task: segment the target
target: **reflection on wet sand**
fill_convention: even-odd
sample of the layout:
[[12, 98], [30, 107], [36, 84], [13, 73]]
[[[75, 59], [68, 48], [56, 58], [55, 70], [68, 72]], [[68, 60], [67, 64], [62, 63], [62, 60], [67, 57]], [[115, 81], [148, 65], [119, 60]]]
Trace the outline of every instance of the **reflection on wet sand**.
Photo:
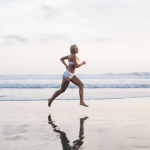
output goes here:
[[48, 123], [52, 125], [51, 126], [55, 129], [53, 131], [57, 133], [59, 133], [60, 136], [63, 149], [64, 150], [77, 150], [81, 147], [84, 142], [83, 143], [84, 135], [84, 122], [87, 118], [88, 120], [88, 117], [80, 118], [80, 126], [79, 135], [79, 139], [78, 139], [74, 141], [73, 140], [73, 144], [72, 146], [69, 144], [70, 142], [67, 137], [65, 132], [62, 131], [57, 128], [59, 127], [55, 124], [54, 123], [52, 120], [51, 115], [49, 115], [48, 118]]

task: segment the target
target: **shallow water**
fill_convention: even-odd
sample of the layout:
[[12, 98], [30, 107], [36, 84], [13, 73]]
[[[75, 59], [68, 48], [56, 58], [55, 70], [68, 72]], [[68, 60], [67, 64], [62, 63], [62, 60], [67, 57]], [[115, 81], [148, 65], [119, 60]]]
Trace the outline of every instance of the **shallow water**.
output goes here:
[[[86, 89], [85, 87], [84, 92], [84, 99], [87, 100], [96, 100], [115, 99], [136, 98], [143, 97], [150, 97], [150, 88], [124, 88], [108, 88], [100, 89], [102, 88], [90, 89]], [[0, 101], [42, 101], [46, 100], [51, 97], [56, 90], [59, 90], [56, 88], [47, 88], [45, 89], [0, 89]], [[79, 89], [72, 89], [68, 88], [67, 90], [56, 98], [56, 100], [79, 100]]]

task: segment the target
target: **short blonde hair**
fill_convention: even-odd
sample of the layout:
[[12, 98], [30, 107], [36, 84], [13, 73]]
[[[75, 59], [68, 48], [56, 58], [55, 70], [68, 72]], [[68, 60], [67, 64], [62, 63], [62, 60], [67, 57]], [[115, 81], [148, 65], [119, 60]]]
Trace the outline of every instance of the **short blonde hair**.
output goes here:
[[[75, 55], [74, 49], [75, 51], [75, 46], [78, 46], [76, 45], [72, 45], [71, 44], [70, 49], [71, 54], [74, 54]], [[78, 57], [76, 55], [76, 57], [78, 60], [79, 61], [80, 61]]]
[[71, 45], [70, 48], [70, 52], [73, 54], [75, 54], [74, 49], [75, 51], [75, 46], [78, 46], [76, 45]]

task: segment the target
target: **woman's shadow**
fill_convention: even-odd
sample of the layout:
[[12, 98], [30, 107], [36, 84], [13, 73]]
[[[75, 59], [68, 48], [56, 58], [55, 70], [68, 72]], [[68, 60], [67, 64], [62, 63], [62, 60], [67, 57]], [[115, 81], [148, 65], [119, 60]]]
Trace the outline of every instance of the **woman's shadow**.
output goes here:
[[73, 144], [72, 146], [69, 144], [70, 142], [67, 137], [65, 132], [62, 131], [58, 129], [58, 127], [55, 123], [54, 125], [54, 120], [53, 122], [50, 114], [48, 117], [48, 123], [52, 125], [51, 126], [55, 129], [53, 131], [57, 133], [59, 133], [63, 149], [64, 150], [77, 150], [81, 147], [84, 142], [83, 143], [84, 135], [84, 121], [90, 117], [88, 117], [80, 118], [80, 126], [79, 135], [79, 139], [78, 139], [74, 141], [73, 140]]

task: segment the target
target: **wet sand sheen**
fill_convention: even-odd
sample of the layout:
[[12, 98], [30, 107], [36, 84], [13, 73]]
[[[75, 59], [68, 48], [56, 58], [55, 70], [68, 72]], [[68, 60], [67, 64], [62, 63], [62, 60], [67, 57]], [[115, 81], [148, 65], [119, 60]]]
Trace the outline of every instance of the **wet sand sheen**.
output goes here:
[[75, 148], [89, 150], [109, 150], [107, 149], [115, 150], [150, 149], [150, 144], [149, 140], [150, 136], [150, 123], [149, 119], [150, 113], [150, 98], [137, 98], [135, 99], [100, 100], [96, 100], [84, 101], [90, 106], [87, 108], [79, 105], [79, 101], [75, 100], [68, 101], [54, 101], [51, 108], [48, 107], [46, 101], [23, 101], [18, 102], [16, 101], [12, 102], [2, 101], [0, 107], [0, 139], [1, 143], [0, 145], [0, 149], [13, 150], [20, 149], [24, 150], [28, 149], [35, 150], [45, 150], [49, 149], [58, 150], [64, 149], [66, 150]]

